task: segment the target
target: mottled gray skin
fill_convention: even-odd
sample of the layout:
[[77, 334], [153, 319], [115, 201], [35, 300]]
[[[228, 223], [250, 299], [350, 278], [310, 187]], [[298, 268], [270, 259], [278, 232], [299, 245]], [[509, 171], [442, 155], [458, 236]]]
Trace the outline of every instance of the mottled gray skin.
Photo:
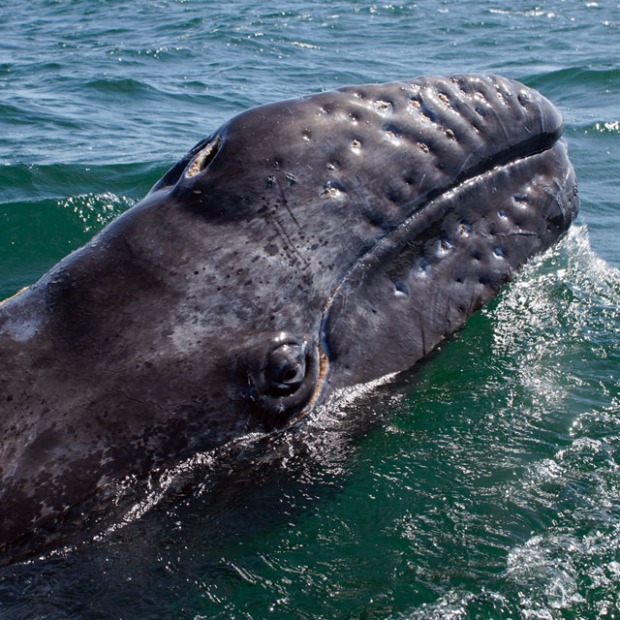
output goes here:
[[170, 465], [200, 450], [212, 449], [246, 433], [283, 427], [305, 414], [335, 387], [347, 386], [411, 367], [496, 293], [527, 258], [548, 248], [569, 226], [577, 211], [575, 180], [563, 140], [561, 116], [543, 96], [515, 82], [492, 76], [455, 76], [348, 88], [259, 107], [237, 116], [196, 147], [164, 176], [144, 199], [26, 290], [0, 305], [0, 390], [2, 439], [0, 449], [0, 550], [30, 535], [88, 499], [113, 495], [119, 481]]

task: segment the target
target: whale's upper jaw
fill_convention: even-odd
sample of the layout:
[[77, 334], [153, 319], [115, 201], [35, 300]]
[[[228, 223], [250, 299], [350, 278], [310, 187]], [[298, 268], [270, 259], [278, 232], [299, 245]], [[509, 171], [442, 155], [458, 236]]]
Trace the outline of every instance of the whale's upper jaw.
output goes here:
[[578, 197], [574, 173], [567, 157], [566, 143], [559, 141], [549, 149], [502, 163], [462, 182], [432, 199], [396, 229], [384, 237], [359, 259], [340, 284], [326, 311], [322, 331], [332, 370], [332, 386], [347, 385], [408, 368], [427, 355], [441, 340], [461, 327], [472, 313], [497, 294], [502, 286], [533, 256], [546, 250], [567, 230], [577, 213]]

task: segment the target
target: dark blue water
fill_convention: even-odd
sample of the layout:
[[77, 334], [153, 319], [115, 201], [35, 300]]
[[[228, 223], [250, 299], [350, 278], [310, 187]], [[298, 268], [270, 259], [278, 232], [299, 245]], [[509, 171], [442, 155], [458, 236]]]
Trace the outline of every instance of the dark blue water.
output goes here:
[[343, 394], [339, 408], [322, 411], [290, 437], [246, 447], [242, 453], [215, 458], [205, 455], [170, 474], [171, 489], [191, 479], [193, 492], [178, 499], [163, 482], [144, 502], [128, 503], [122, 518], [91, 543], [0, 571], [0, 618], [481, 618], [620, 618], [620, 372], [620, 243], [619, 195], [620, 161], [620, 7], [617, 2], [560, 1], [367, 3], [350, 1], [229, 2], [138, 0], [134, 2], [70, 0], [0, 2], [0, 298], [35, 280], [54, 263], [143, 196], [173, 161], [232, 115], [254, 105], [349, 84], [406, 79], [421, 74], [490, 71], [516, 78], [544, 92], [562, 111], [583, 205], [578, 224], [559, 246], [529, 266], [498, 298], [422, 367], [364, 394]]

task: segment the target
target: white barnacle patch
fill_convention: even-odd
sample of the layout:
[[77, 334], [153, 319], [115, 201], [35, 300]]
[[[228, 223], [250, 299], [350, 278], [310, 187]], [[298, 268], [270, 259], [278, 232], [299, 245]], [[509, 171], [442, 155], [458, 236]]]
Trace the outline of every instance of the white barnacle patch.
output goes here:
[[450, 81], [457, 87], [460, 92], [462, 96], [469, 97], [471, 93], [470, 92], [470, 88], [469, 84], [465, 79], [461, 77], [456, 76], [451, 78], [450, 77]]
[[451, 103], [449, 98], [445, 93], [441, 92], [437, 93], [437, 97], [446, 107], [450, 107]]
[[384, 134], [386, 139], [393, 144], [398, 145], [402, 143], [401, 137], [401, 133], [393, 127], [385, 127], [384, 130]]
[[435, 123], [435, 122], [429, 111], [421, 111], [419, 115], [419, 119], [432, 125], [436, 124]]
[[428, 263], [425, 259], [421, 259], [417, 261], [412, 270], [413, 276], [417, 278], [422, 279], [427, 278], [429, 275], [430, 267]]
[[360, 154], [362, 148], [362, 144], [360, 140], [354, 139], [351, 143], [351, 148], [352, 152], [356, 154]]
[[401, 282], [395, 282], [394, 285], [394, 296], [397, 298], [406, 298], [410, 295], [407, 287], [405, 283]]
[[526, 194], [521, 193], [513, 195], [512, 199], [513, 204], [516, 208], [523, 209], [527, 208], [529, 200]]
[[517, 97], [520, 104], [524, 107], [528, 105], [532, 102], [530, 94], [526, 90], [522, 90], [518, 93]]
[[449, 240], [445, 239], [440, 239], [437, 243], [435, 252], [438, 257], [443, 257], [452, 249], [453, 245]]
[[474, 95], [474, 99], [487, 103], [488, 101], [486, 96], [485, 93], [484, 93], [480, 91], [476, 91]]
[[457, 231], [459, 236], [464, 237], [468, 237], [471, 231], [471, 226], [468, 222], [462, 221], [458, 224]]
[[415, 98], [410, 98], [408, 104], [409, 108], [413, 111], [418, 111], [421, 109], [422, 105], [419, 99]]
[[373, 106], [378, 112], [383, 113], [388, 113], [392, 110], [393, 106], [391, 102], [384, 100], [379, 99], [373, 102]]
[[328, 181], [325, 185], [323, 190], [322, 195], [327, 198], [337, 198], [342, 196], [344, 192], [344, 187], [336, 182]]

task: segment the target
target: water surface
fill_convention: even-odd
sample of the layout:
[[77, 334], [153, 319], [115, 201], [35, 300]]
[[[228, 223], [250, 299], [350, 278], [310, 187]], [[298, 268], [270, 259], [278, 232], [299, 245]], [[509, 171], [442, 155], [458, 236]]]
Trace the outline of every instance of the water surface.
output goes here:
[[561, 109], [580, 186], [582, 209], [577, 226], [559, 246], [533, 263], [496, 299], [424, 365], [362, 396], [344, 395], [340, 406], [322, 411], [290, 437], [248, 447], [244, 453], [196, 463], [184, 474], [195, 484], [189, 496], [166, 498], [157, 506], [133, 505], [128, 524], [85, 546], [0, 570], [0, 617], [5, 618], [423, 618], [620, 618], [620, 434], [618, 364], [620, 337], [620, 267], [618, 184], [620, 176], [620, 5], [616, 2], [403, 2], [371, 4], [352, 0], [265, 2], [35, 0], [27, 3], [0, 1], [0, 298], [34, 281], [58, 260], [142, 197], [171, 163], [232, 115], [254, 105], [349, 84], [405, 79], [421, 74], [480, 71], [502, 73], [539, 89]]

